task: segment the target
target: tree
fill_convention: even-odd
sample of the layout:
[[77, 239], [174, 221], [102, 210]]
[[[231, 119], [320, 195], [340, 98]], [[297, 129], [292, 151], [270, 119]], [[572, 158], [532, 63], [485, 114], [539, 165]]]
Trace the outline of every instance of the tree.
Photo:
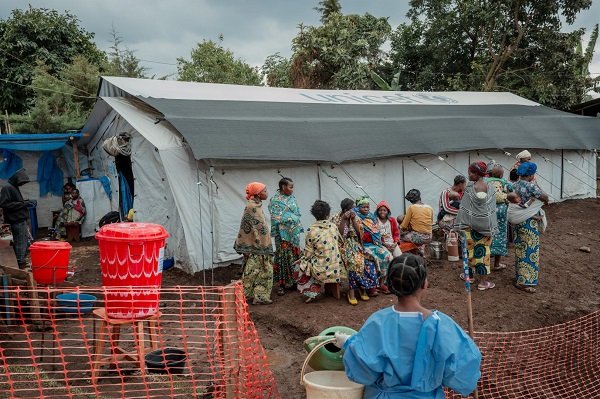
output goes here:
[[223, 37], [219, 36], [219, 43], [204, 40], [193, 49], [189, 61], [181, 57], [177, 59], [178, 80], [211, 83], [224, 83], [246, 85], [260, 85], [261, 81], [261, 77], [257, 68], [251, 66], [241, 59], [235, 57], [232, 51], [222, 47]]
[[140, 60], [135, 55], [135, 51], [123, 46], [123, 39], [113, 25], [111, 29], [112, 44], [108, 53], [107, 61], [103, 67], [103, 72], [108, 75], [113, 76], [120, 76], [136, 78], [145, 78], [146, 68], [140, 65]]
[[30, 7], [25, 10], [13, 10], [11, 16], [5, 20], [0, 20], [0, 76], [7, 81], [2, 81], [0, 93], [0, 110], [17, 113], [23, 113], [30, 105], [30, 99], [34, 93], [30, 87], [34, 74], [34, 70], [38, 61], [47, 66], [46, 73], [52, 76], [57, 76], [63, 67], [73, 61], [76, 56], [82, 56], [95, 65], [100, 65], [103, 61], [105, 56], [96, 46], [93, 41], [93, 34], [80, 27], [78, 19], [68, 12], [62, 13], [52, 10]]
[[326, 23], [333, 14], [337, 13], [341, 13], [342, 9], [339, 0], [322, 0], [318, 2], [319, 6], [313, 8], [317, 11], [322, 15], [320, 19], [322, 23]]
[[99, 69], [83, 57], [76, 56], [72, 63], [64, 66], [57, 79], [48, 74], [49, 67], [39, 61], [34, 69], [31, 87], [34, 91], [31, 109], [25, 114], [21, 115], [11, 115], [10, 119], [16, 132], [63, 132], [67, 130], [80, 129], [85, 122], [88, 114], [94, 103], [99, 79]]
[[292, 42], [293, 53], [290, 64], [290, 74], [292, 87], [303, 88], [346, 89], [367, 89], [372, 88], [373, 82], [370, 76], [370, 71], [379, 67], [382, 61], [383, 55], [381, 48], [391, 32], [391, 28], [386, 18], [378, 18], [367, 13], [363, 15], [343, 15], [339, 13], [331, 14], [324, 24], [316, 27], [300, 25], [299, 32]]
[[261, 69], [261, 71], [266, 78], [266, 85], [273, 87], [291, 87], [290, 64], [290, 60], [282, 56], [278, 52], [267, 57]]
[[391, 63], [390, 70], [402, 69], [401, 86], [411, 90], [499, 90], [510, 91], [551, 106], [565, 109], [581, 99], [581, 95], [590, 79], [577, 74], [584, 62], [584, 57], [576, 53], [577, 43], [581, 40], [582, 30], [566, 33], [561, 32], [562, 18], [570, 25], [579, 12], [589, 7], [592, 0], [509, 0], [505, 1], [485, 0], [411, 0], [408, 15], [410, 22], [399, 26], [392, 36], [390, 57]]

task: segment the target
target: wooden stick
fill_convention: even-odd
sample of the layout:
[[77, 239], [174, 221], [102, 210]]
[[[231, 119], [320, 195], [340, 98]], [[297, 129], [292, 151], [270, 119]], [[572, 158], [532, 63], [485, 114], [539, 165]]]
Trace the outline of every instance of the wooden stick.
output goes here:
[[[474, 337], [474, 328], [472, 306], [471, 288], [469, 272], [469, 263], [467, 247], [466, 236], [467, 235], [463, 232], [460, 233], [461, 238], [463, 261], [463, 272], [465, 279], [465, 286], [467, 297], [467, 307], [468, 329], [469, 336], [473, 339]], [[472, 396], [476, 399], [478, 399], [478, 390], [476, 386]]]
[[72, 141], [73, 147], [74, 164], [75, 174], [76, 179], [80, 179], [80, 168], [79, 164], [78, 147], [77, 141], [73, 136], [69, 139]]

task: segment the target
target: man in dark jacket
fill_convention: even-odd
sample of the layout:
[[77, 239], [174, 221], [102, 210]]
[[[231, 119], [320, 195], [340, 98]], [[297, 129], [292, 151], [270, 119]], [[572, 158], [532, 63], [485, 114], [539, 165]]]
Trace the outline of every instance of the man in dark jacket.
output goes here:
[[22, 269], [26, 267], [26, 256], [29, 243], [29, 230], [28, 226], [29, 212], [27, 206], [30, 201], [24, 201], [21, 193], [19, 187], [29, 182], [29, 178], [24, 169], [22, 168], [9, 178], [7, 185], [3, 186], [0, 192], [0, 206], [3, 210], [4, 222], [10, 225], [13, 237], [13, 246], [19, 267]]

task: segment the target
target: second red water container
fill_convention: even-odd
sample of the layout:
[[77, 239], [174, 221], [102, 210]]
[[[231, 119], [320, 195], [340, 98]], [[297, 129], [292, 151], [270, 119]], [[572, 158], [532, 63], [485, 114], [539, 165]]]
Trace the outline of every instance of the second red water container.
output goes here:
[[162, 265], [164, 258], [165, 239], [169, 236], [163, 226], [149, 223], [115, 223], [103, 226], [96, 235], [99, 246], [102, 283], [106, 290], [105, 303], [107, 315], [114, 318], [127, 319], [133, 319], [146, 317], [156, 313], [159, 305], [160, 288], [162, 283]]

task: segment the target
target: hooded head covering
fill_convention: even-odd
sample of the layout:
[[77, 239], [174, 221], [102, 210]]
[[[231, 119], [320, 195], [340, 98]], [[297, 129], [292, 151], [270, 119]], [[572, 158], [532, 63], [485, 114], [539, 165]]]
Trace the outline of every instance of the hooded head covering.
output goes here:
[[471, 172], [481, 177], [485, 176], [487, 172], [487, 165], [482, 161], [478, 161], [471, 163], [471, 164], [468, 169]]
[[258, 182], [252, 182], [247, 185], [245, 190], [246, 194], [246, 199], [249, 200], [260, 193], [261, 192], [266, 188], [266, 185], [262, 183]]
[[14, 175], [9, 178], [8, 182], [14, 186], [18, 187], [30, 182], [29, 176], [27, 174], [25, 168], [20, 168], [22, 169], [17, 170]]
[[522, 151], [516, 155], [516, 159], [519, 160], [526, 158], [531, 158], [531, 154], [528, 150], [524, 150]]
[[419, 190], [417, 189], [412, 189], [406, 194], [405, 199], [408, 201], [412, 204], [413, 204], [421, 200], [421, 194]]
[[535, 174], [537, 170], [537, 166], [535, 163], [531, 162], [525, 162], [518, 166], [517, 173], [520, 176], [530, 176], [535, 175]]
[[389, 204], [385, 201], [380, 201], [377, 205], [376, 210], [376, 214], [378, 214], [379, 209], [383, 207], [384, 207], [387, 209], [388, 213], [388, 217], [390, 217], [391, 213], [391, 210]]

